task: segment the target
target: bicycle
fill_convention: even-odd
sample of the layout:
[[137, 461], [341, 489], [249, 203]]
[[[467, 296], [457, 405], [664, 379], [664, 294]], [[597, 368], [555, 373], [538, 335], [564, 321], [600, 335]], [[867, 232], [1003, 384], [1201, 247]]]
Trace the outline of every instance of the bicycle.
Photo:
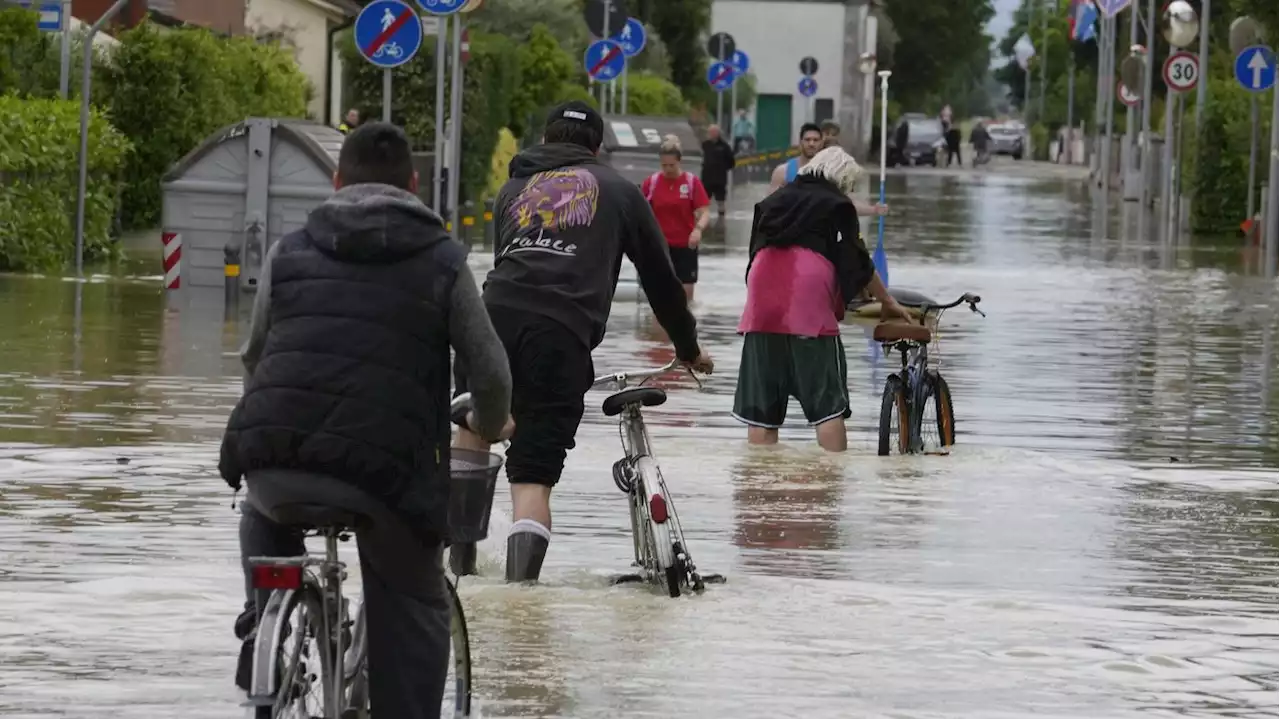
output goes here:
[[937, 427], [939, 450], [952, 446], [955, 440], [955, 423], [950, 389], [942, 375], [928, 366], [928, 346], [934, 335], [927, 325], [930, 315], [935, 313], [935, 326], [943, 311], [967, 303], [972, 311], [986, 317], [976, 306], [982, 300], [979, 296], [966, 293], [954, 302], [944, 305], [922, 303], [915, 305], [921, 313], [921, 323], [881, 322], [873, 330], [873, 339], [881, 344], [886, 355], [895, 349], [901, 354], [901, 369], [887, 377], [883, 392], [880, 412], [878, 455], [887, 457], [895, 445], [899, 454], [925, 453], [926, 447], [924, 433], [926, 429], [925, 414], [931, 404], [936, 414], [931, 424]]
[[[672, 497], [652, 451], [651, 442], [643, 419], [642, 408], [660, 406], [667, 401], [666, 391], [660, 388], [643, 386], [645, 381], [673, 371], [678, 363], [674, 359], [663, 367], [607, 374], [595, 378], [592, 388], [606, 386], [618, 390], [601, 402], [602, 413], [609, 417], [619, 417], [619, 435], [625, 456], [613, 464], [612, 473], [615, 484], [628, 498], [635, 562], [640, 573], [624, 575], [615, 579], [615, 583], [636, 581], [664, 587], [671, 598], [679, 597], [683, 588], [700, 594], [707, 583], [720, 583], [725, 580], [719, 575], [701, 575], [693, 562]], [[638, 386], [629, 387], [630, 382], [639, 379]], [[687, 370], [697, 383], [696, 375]]]
[[[254, 707], [255, 719], [294, 717], [301, 719], [369, 719], [369, 709], [365, 606], [361, 603], [352, 621], [341, 583], [347, 578], [346, 565], [338, 557], [338, 542], [349, 540], [359, 519], [341, 508], [307, 504], [293, 506], [288, 524], [305, 529], [305, 536], [324, 537], [324, 556], [250, 557], [253, 589], [270, 591], [256, 630], [247, 705]], [[481, 541], [487, 533], [488, 519], [502, 458], [494, 454], [452, 448], [451, 457], [450, 535], [453, 541]], [[445, 578], [452, 613], [451, 632], [452, 686], [446, 686], [444, 711], [459, 719], [472, 716], [472, 683], [470, 647], [465, 615], [454, 581]], [[469, 406], [470, 393], [454, 398], [450, 412]], [[311, 689], [319, 689], [320, 697], [314, 704], [307, 701]]]
[[403, 56], [404, 52], [403, 48], [393, 41], [389, 41], [381, 45], [373, 55], [374, 58], [380, 58], [385, 55], [391, 59], [399, 59]]

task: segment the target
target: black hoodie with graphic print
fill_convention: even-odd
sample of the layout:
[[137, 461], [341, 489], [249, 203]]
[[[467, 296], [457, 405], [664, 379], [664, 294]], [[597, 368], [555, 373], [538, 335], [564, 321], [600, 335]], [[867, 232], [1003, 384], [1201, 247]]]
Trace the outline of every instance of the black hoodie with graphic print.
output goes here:
[[672, 267], [665, 238], [639, 188], [602, 163], [589, 150], [573, 144], [548, 143], [531, 148], [514, 157], [510, 164], [510, 180], [499, 190], [494, 209], [496, 227], [495, 266], [486, 279], [483, 295], [486, 305], [513, 308], [539, 313], [566, 325], [590, 349], [602, 342], [624, 254], [635, 265], [640, 282], [659, 321], [671, 338], [679, 359], [691, 361], [699, 355], [695, 320], [689, 310], [684, 290]]

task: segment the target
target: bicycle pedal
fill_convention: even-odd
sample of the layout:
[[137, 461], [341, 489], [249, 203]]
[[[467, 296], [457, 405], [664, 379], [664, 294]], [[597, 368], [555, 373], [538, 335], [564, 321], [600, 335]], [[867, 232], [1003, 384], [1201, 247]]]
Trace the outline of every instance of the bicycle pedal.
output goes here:
[[703, 582], [709, 584], [727, 584], [727, 578], [719, 574], [708, 574], [701, 577]]
[[643, 575], [632, 573], [628, 574], [617, 575], [611, 578], [610, 585], [616, 585], [626, 583], [640, 583], [645, 581]]

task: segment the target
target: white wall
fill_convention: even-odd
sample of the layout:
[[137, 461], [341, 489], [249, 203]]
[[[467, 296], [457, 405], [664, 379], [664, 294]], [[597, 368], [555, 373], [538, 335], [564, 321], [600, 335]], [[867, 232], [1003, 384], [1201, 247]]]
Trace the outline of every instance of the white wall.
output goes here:
[[[308, 0], [249, 0], [246, 12], [246, 28], [249, 33], [278, 32], [284, 34], [286, 44], [292, 46], [300, 68], [312, 83], [314, 93], [308, 108], [309, 114], [317, 120], [323, 120], [326, 103], [330, 104], [330, 94], [326, 85], [326, 72], [328, 32], [331, 20], [336, 23], [342, 19], [334, 7], [322, 1]], [[334, 78], [341, 78], [341, 67], [334, 66]]]
[[796, 2], [757, 0], [714, 0], [712, 8], [712, 32], [726, 32], [734, 37], [737, 48], [748, 54], [759, 94], [792, 95], [792, 127], [793, 135], [806, 120], [808, 108], [797, 88], [801, 75], [798, 64], [803, 57], [811, 56], [817, 60], [819, 69], [815, 77], [819, 86], [815, 98], [828, 98], [833, 101], [835, 118], [840, 110], [844, 44], [845, 10], [843, 2]]

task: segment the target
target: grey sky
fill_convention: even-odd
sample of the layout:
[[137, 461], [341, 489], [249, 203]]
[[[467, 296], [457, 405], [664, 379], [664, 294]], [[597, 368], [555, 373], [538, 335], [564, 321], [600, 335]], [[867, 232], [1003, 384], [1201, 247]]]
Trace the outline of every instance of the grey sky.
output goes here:
[[995, 10], [995, 15], [989, 23], [987, 31], [994, 38], [997, 43], [1004, 38], [1013, 21], [1013, 14], [1020, 4], [1020, 0], [993, 0], [993, 6]]

